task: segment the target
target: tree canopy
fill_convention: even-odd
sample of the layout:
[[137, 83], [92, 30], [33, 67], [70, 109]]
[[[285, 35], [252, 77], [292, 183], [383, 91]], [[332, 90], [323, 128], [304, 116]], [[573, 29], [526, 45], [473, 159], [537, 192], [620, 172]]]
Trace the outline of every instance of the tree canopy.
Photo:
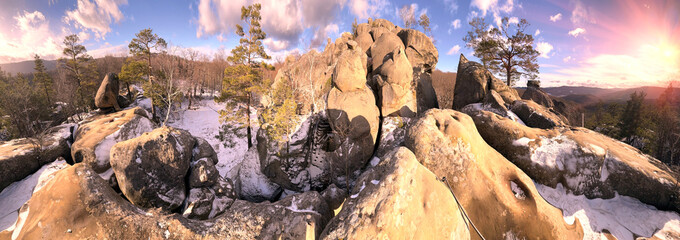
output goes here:
[[511, 24], [508, 17], [503, 17], [500, 26], [495, 27], [487, 23], [485, 18], [475, 17], [468, 23], [473, 27], [462, 40], [466, 42], [466, 47], [470, 48], [474, 50], [474, 56], [479, 58], [485, 67], [495, 74], [499, 74], [505, 79], [508, 86], [512, 86], [522, 76], [532, 80], [536, 79], [539, 72], [539, 67], [537, 60], [539, 53], [534, 47], [534, 40], [532, 35], [525, 33], [526, 29], [529, 25], [527, 19], [522, 19], [515, 24]]

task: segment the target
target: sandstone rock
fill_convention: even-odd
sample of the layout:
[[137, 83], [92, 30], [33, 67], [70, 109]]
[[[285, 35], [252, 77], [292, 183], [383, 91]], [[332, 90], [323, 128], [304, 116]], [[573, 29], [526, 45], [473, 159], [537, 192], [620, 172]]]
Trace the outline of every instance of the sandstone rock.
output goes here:
[[517, 92], [513, 89], [510, 88], [500, 80], [496, 78], [486, 69], [479, 63], [469, 61], [461, 54], [458, 67], [454, 92], [453, 109], [460, 109], [469, 104], [481, 102], [488, 93], [488, 90], [495, 90], [503, 99], [507, 103], [511, 103], [519, 99]]
[[428, 110], [434, 108], [439, 108], [438, 97], [433, 85], [432, 79], [430, 74], [428, 73], [417, 71], [413, 71], [413, 80], [416, 85], [417, 113], [423, 113]]
[[345, 92], [358, 91], [365, 87], [366, 83], [366, 76], [365, 65], [362, 61], [361, 55], [366, 55], [361, 50], [355, 49], [357, 50], [347, 51], [343, 52], [339, 58], [333, 74], [333, 83], [340, 91]]
[[186, 200], [187, 204], [186, 210], [184, 210], [183, 215], [186, 218], [195, 219], [199, 219], [203, 220], [208, 219], [210, 214], [212, 210], [213, 201], [215, 200], [215, 196], [211, 190], [207, 188], [193, 188], [189, 191], [189, 195]]
[[191, 169], [189, 173], [189, 181], [188, 183], [190, 188], [195, 188], [208, 187], [212, 186], [216, 184], [219, 173], [212, 161], [206, 158], [202, 158], [192, 163]]
[[357, 35], [356, 39], [355, 39], [358, 44], [359, 48], [360, 48], [365, 52], [371, 51], [370, 50], [370, 48], [373, 43], [373, 39], [371, 35], [367, 32], [365, 33], [361, 33]]
[[80, 123], [75, 133], [75, 141], [71, 147], [71, 154], [74, 162], [84, 162], [91, 166], [97, 173], [103, 173], [110, 168], [109, 157], [110, 159], [110, 149], [115, 143], [137, 137], [144, 133], [154, 129], [154, 124], [149, 119], [146, 111], [138, 107], [105, 115], [100, 115], [89, 118]]
[[[389, 54], [385, 55], [384, 60], [378, 68], [375, 68], [375, 71], [382, 76], [382, 80], [390, 84], [394, 84], [399, 85], [405, 87], [410, 87], [413, 80], [413, 71], [410, 63], [406, 56], [403, 48], [399, 47], [392, 50]], [[374, 66], [376, 66], [374, 61]]]
[[488, 94], [484, 97], [483, 104], [488, 108], [496, 110], [494, 111], [493, 112], [505, 117], [506, 115], [507, 117], [508, 110], [501, 96], [494, 90], [490, 90]]
[[613, 198], [615, 193], [636, 198], [644, 203], [652, 205], [660, 209], [679, 211], [680, 207], [677, 174], [657, 160], [640, 152], [632, 147], [588, 129], [559, 127], [545, 130], [528, 127], [485, 111], [470, 113], [482, 137], [492, 146], [520, 168], [536, 182], [555, 188], [557, 184], [561, 184], [575, 195], [584, 195], [589, 198]]
[[503, 239], [509, 236], [520, 239], [524, 238], [547, 239], [581, 239], [584, 233], [577, 219], [572, 225], [566, 224], [560, 211], [549, 204], [539, 195], [531, 179], [519, 169], [488, 145], [484, 141], [477, 131], [472, 119], [465, 114], [451, 110], [431, 109], [409, 128], [406, 140], [406, 146], [413, 151], [417, 160], [438, 177], [446, 177], [458, 200], [472, 221], [486, 239]]
[[331, 183], [326, 189], [321, 192], [321, 194], [323, 198], [326, 202], [330, 209], [336, 209], [342, 206], [343, 203], [347, 197], [347, 194], [345, 190], [339, 188], [335, 185]]
[[[366, 33], [369, 33], [371, 26], [367, 23], [361, 23], [357, 25], [356, 34], [358, 35]], [[358, 40], [357, 42], [359, 42]]]
[[425, 34], [419, 31], [412, 29], [402, 29], [398, 35], [404, 44], [406, 55], [412, 66], [415, 68], [421, 69], [425, 72], [431, 73], [435, 68], [438, 61], [438, 52], [431, 39]]
[[71, 139], [71, 129], [75, 127], [75, 124], [65, 124], [48, 129], [45, 134], [36, 138], [27, 138], [15, 139], [10, 141], [0, 142], [0, 191], [12, 183], [20, 180], [28, 176], [36, 171], [45, 164], [51, 162], [60, 157], [65, 157], [70, 158], [70, 151], [69, 146]]
[[111, 165], [116, 176], [118, 184], [122, 192], [130, 201], [136, 205], [148, 208], [157, 207], [172, 211], [181, 205], [185, 198], [185, 177], [189, 169], [192, 154], [196, 141], [188, 131], [166, 127], [162, 127], [146, 133], [139, 137], [117, 143], [111, 149]]
[[390, 33], [386, 33], [375, 39], [376, 39], [373, 44], [370, 48], [370, 55], [372, 58], [372, 69], [378, 69], [386, 60], [386, 56], [391, 53], [396, 49], [404, 49], [404, 45], [400, 38], [396, 34]]
[[375, 104], [375, 100], [373, 94], [367, 87], [361, 91], [349, 92], [341, 92], [333, 87], [328, 95], [327, 106], [327, 114], [330, 125], [334, 132], [334, 138], [337, 139], [341, 146], [330, 154], [331, 170], [332, 176], [344, 176], [357, 170], [363, 167], [370, 158], [373, 152], [378, 132], [379, 116], [379, 111]]
[[380, 103], [381, 113], [383, 117], [390, 116], [415, 117], [417, 112], [417, 100], [414, 96], [414, 93], [410, 86], [403, 86], [395, 84], [390, 84], [381, 80], [380, 76], [377, 76], [377, 81], [380, 86]]
[[559, 126], [565, 126], [569, 125], [568, 120], [561, 116], [553, 112], [549, 109], [543, 107], [530, 100], [519, 100], [512, 103], [511, 109], [514, 113], [518, 115], [527, 126], [532, 127], [538, 128], [547, 129], [553, 128]]
[[256, 148], [251, 148], [246, 153], [242, 162], [238, 164], [235, 168], [237, 172], [237, 177], [234, 184], [237, 191], [241, 197], [243, 199], [254, 202], [273, 201], [281, 194], [282, 190], [281, 186], [273, 182], [265, 175], [262, 172], [260, 157]]
[[381, 27], [385, 28], [389, 30], [391, 30], [396, 27], [395, 26], [393, 23], [385, 19], [376, 19], [372, 21], [371, 20], [370, 25], [373, 27]]
[[18, 239], [169, 239], [301, 239], [318, 237], [333, 213], [318, 192], [310, 192], [289, 196], [277, 202], [259, 204], [238, 200], [234, 201], [224, 213], [213, 219], [201, 221], [187, 219], [178, 214], [164, 212], [159, 209], [142, 210], [122, 198], [114, 191], [86, 165], [76, 164], [75, 166], [62, 170], [24, 205], [20, 219], [21, 226], [0, 233], [0, 239], [9, 239], [13, 236]]
[[372, 38], [374, 41], [381, 37], [382, 35], [386, 33], [390, 33], [390, 30], [387, 29], [383, 27], [372, 27], [370, 31], [370, 34]]
[[204, 139], [199, 137], [195, 137], [196, 141], [196, 146], [192, 154], [192, 161], [196, 161], [200, 159], [206, 158], [210, 160], [213, 164], [217, 164], [218, 162], [217, 154], [216, 153], [212, 146]]
[[371, 162], [372, 165], [379, 163], [377, 162], [373, 162], [381, 159], [392, 150], [404, 145], [404, 141], [405, 137], [408, 127], [414, 120], [414, 118], [398, 117], [384, 117], [382, 123], [381, 130], [381, 134], [379, 140], [379, 145], [376, 151], [376, 158], [373, 158]]
[[97, 108], [103, 109], [112, 108], [117, 111], [121, 108], [118, 103], [117, 97], [119, 96], [119, 82], [117, 74], [113, 73], [108, 73], [102, 82], [95, 96], [95, 104]]
[[369, 170], [361, 175], [352, 191], [352, 195], [347, 199], [338, 215], [332, 219], [322, 234], [322, 239], [470, 239], [470, 233], [456, 203], [448, 189], [434, 174], [418, 163], [414, 154], [404, 147], [400, 147], [391, 152], [374, 168]]
[[535, 87], [534, 88], [535, 82], [532, 86], [532, 87], [528, 87], [524, 92], [521, 98], [525, 100], [531, 100], [547, 108], [553, 108], [554, 106], [552, 99], [549, 95], [540, 89]]

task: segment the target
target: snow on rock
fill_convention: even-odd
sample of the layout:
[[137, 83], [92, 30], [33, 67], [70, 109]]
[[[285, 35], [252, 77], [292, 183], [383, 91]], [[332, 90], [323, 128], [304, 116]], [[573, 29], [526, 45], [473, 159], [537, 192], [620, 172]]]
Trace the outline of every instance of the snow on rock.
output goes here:
[[50, 180], [54, 177], [54, 173], [69, 166], [64, 159], [60, 159], [42, 167], [36, 172], [19, 181], [13, 183], [0, 192], [0, 230], [3, 230], [11, 226], [16, 222], [19, 214], [19, 210], [24, 203], [29, 200], [34, 192], [36, 192], [46, 184]]
[[536, 187], [542, 197], [552, 205], [562, 210], [566, 222], [573, 222], [575, 218], [579, 219], [584, 231], [584, 240], [597, 239], [606, 239], [602, 232], [606, 230], [619, 240], [634, 239], [638, 236], [649, 237], [653, 235], [661, 239], [677, 239], [680, 228], [680, 214], [673, 212], [661, 211], [634, 198], [616, 194], [614, 198], [608, 199], [588, 199], [584, 196], [571, 194], [560, 184], [553, 188], [536, 183]]
[[[382, 124], [381, 130], [381, 134], [379, 140], [379, 145], [376, 153], [376, 157], [380, 158], [392, 150], [400, 146], [403, 146], [405, 137], [409, 123], [413, 122], [412, 118], [402, 117], [384, 117]], [[371, 164], [375, 166], [372, 161], [374, 159], [371, 159]]]
[[[217, 154], [218, 160], [217, 168], [221, 175], [224, 176], [242, 161], [248, 149], [247, 143], [247, 139], [244, 138], [236, 139], [233, 147], [226, 147], [217, 137], [221, 129], [222, 124], [220, 121], [219, 111], [224, 109], [225, 103], [217, 103], [211, 99], [205, 99], [200, 101], [196, 101], [191, 109], [182, 109], [177, 119], [172, 119], [168, 123], [169, 126], [186, 130], [190, 132], [193, 136], [205, 139], [213, 148]], [[253, 133], [257, 133], [257, 128], [253, 128]], [[255, 117], [254, 121], [258, 121]]]
[[270, 181], [260, 170], [260, 163], [257, 150], [255, 148], [251, 148], [246, 154], [242, 162], [241, 162], [233, 169], [238, 169], [236, 176], [236, 190], [240, 189], [240, 196], [247, 200], [260, 202], [266, 200], [274, 200], [281, 191], [281, 187]]

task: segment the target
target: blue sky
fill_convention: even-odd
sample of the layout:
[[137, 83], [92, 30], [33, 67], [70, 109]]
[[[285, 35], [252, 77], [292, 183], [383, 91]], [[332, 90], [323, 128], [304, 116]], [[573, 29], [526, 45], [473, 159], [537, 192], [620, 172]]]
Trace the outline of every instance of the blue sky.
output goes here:
[[292, 52], [305, 52], [312, 48], [322, 50], [328, 38], [336, 39], [343, 31], [350, 31], [352, 21], [365, 22], [368, 17], [384, 18], [402, 26], [397, 11], [403, 6], [414, 7], [417, 14], [426, 13], [430, 17], [433, 34], [440, 57], [437, 68], [446, 71], [456, 71], [460, 52], [474, 59], [462, 39], [470, 28], [467, 22], [474, 16], [485, 16], [492, 25], [499, 17], [526, 18], [531, 24], [527, 31], [535, 36], [535, 47], [541, 51], [539, 76], [545, 86], [576, 85], [607, 87], [629, 87], [643, 85], [664, 85], [670, 80], [678, 80], [680, 75], [680, 0], [605, 0], [599, 1], [577, 0], [544, 1], [526, 0], [444, 0], [422, 1], [388, 0], [208, 0], [174, 1], [149, 0], [145, 1], [111, 0], [28, 0], [24, 1], [5, 1], [0, 12], [0, 21], [7, 24], [0, 25], [0, 63], [29, 60], [34, 53], [49, 59], [60, 58], [63, 37], [69, 34], [79, 34], [92, 55], [99, 57], [107, 54], [122, 55], [127, 52], [127, 44], [139, 30], [149, 27], [173, 45], [193, 48], [211, 56], [220, 49], [227, 52], [238, 43], [233, 26], [239, 22], [240, 6], [261, 1], [264, 30], [270, 35], [265, 44], [270, 54], [279, 59]]

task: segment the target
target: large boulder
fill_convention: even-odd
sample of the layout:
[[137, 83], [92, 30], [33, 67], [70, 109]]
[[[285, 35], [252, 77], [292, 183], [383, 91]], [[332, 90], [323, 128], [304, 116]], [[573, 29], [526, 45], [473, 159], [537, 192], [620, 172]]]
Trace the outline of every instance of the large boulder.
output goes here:
[[343, 92], [356, 91], [360, 90], [366, 86], [366, 65], [362, 61], [362, 54], [365, 58], [365, 53], [359, 49], [352, 50], [348, 50], [343, 52], [338, 59], [338, 61], [333, 73], [333, 83], [339, 90]]
[[332, 219], [322, 234], [321, 238], [326, 239], [470, 239], [471, 237], [465, 221], [462, 217], [459, 207], [445, 184], [438, 180], [434, 174], [420, 164], [412, 152], [402, 146], [395, 149], [390, 153], [375, 167], [362, 174], [337, 216]]
[[95, 104], [97, 108], [104, 109], [115, 109], [117, 112], [121, 108], [118, 102], [119, 90], [119, 80], [117, 74], [113, 73], [108, 73], [105, 77], [100, 86], [95, 96]]
[[[345, 176], [363, 167], [373, 154], [378, 132], [380, 112], [375, 105], [375, 99], [372, 91], [365, 87], [361, 91], [347, 92], [342, 92], [335, 88], [331, 89], [327, 98], [327, 114], [330, 125], [333, 131], [333, 138], [341, 145], [330, 154], [331, 175], [336, 177]], [[344, 186], [347, 182], [338, 183], [336, 184]]]
[[364, 52], [368, 52], [373, 43], [373, 39], [371, 35], [367, 32], [362, 32], [364, 33], [360, 33], [356, 36], [355, 40], [358, 44], [358, 47], [364, 51]]
[[273, 203], [254, 203], [238, 200], [230, 204], [225, 212], [213, 219], [203, 221], [187, 219], [178, 214], [165, 212], [159, 209], [141, 209], [122, 198], [88, 166], [83, 164], [76, 164], [57, 173], [55, 177], [37, 192], [33, 196], [22, 208], [18, 224], [0, 233], [0, 239], [190, 239], [313, 239], [319, 235], [330, 218], [332, 213], [323, 197], [318, 192], [310, 192], [289, 196]]
[[172, 211], [181, 205], [185, 198], [185, 178], [189, 169], [193, 151], [196, 141], [188, 131], [166, 127], [162, 127], [144, 134], [139, 137], [117, 143], [111, 148], [111, 165], [114, 171], [119, 186], [122, 192], [133, 204], [144, 207], [158, 207]]
[[415, 155], [416, 159], [439, 178], [445, 177], [461, 205], [471, 220], [486, 239], [528, 238], [535, 239], [582, 239], [583, 231], [577, 219], [572, 225], [565, 223], [561, 211], [547, 203], [537, 191], [532, 180], [518, 168], [489, 146], [479, 134], [472, 119], [467, 115], [456, 111], [432, 109], [410, 127], [406, 139], [406, 145]]
[[380, 37], [376, 38], [373, 44], [370, 48], [370, 55], [372, 58], [372, 69], [378, 69], [386, 60], [386, 56], [391, 53], [396, 49], [404, 49], [404, 45], [400, 38], [396, 34], [389, 32], [381, 35]]
[[554, 106], [551, 96], [539, 88], [537, 87], [537, 83], [533, 82], [529, 83], [531, 84], [528, 83], [527, 88], [522, 95], [521, 98], [525, 100], [531, 100], [547, 108], [553, 108]]
[[511, 111], [515, 113], [527, 126], [532, 127], [538, 128], [547, 129], [553, 128], [559, 126], [568, 126], [569, 124], [567, 119], [557, 113], [554, 112], [550, 109], [544, 107], [530, 100], [518, 100], [513, 102], [511, 107]]
[[430, 37], [419, 31], [412, 29], [402, 29], [398, 34], [404, 44], [406, 55], [412, 66], [430, 74], [435, 68], [438, 61], [438, 52]]
[[413, 80], [416, 85], [416, 91], [417, 111], [419, 114], [433, 108], [439, 108], [438, 97], [433, 84], [432, 78], [430, 73], [423, 72], [414, 70], [413, 75]]
[[481, 102], [489, 92], [489, 90], [495, 90], [502, 98], [507, 103], [511, 103], [519, 99], [517, 92], [498, 79], [480, 64], [476, 62], [469, 61], [461, 54], [458, 67], [454, 92], [453, 109], [461, 109], [469, 104]]
[[138, 107], [105, 115], [98, 115], [87, 119], [80, 123], [75, 133], [75, 140], [71, 147], [71, 155], [75, 163], [84, 162], [89, 165], [98, 173], [103, 173], [110, 169], [110, 150], [112, 146], [118, 142], [134, 138], [139, 136], [154, 129], [155, 125], [150, 119], [146, 111]]
[[[234, 182], [236, 191], [238, 192], [241, 198], [252, 202], [273, 201], [282, 193], [283, 189], [269, 178], [263, 173], [262, 160], [260, 160], [261, 155], [258, 152], [258, 148], [251, 148], [246, 153], [243, 160], [231, 171], [236, 171]], [[258, 139], [258, 146], [261, 146], [259, 138]], [[280, 180], [280, 178], [274, 178], [274, 180]], [[265, 159], [268, 156], [264, 156]], [[276, 165], [279, 167], [282, 165]]]
[[42, 166], [47, 163], [51, 162], [60, 157], [70, 158], [70, 152], [69, 145], [71, 142], [71, 132], [76, 124], [65, 124], [48, 129], [46, 133], [34, 138], [24, 138], [3, 142], [0, 141], [0, 191], [12, 183], [20, 180], [35, 172]]
[[386, 55], [384, 63], [375, 71], [378, 75], [373, 75], [379, 91], [379, 100], [382, 116], [388, 116], [393, 115], [405, 117], [414, 117], [417, 112], [417, 100], [415, 96], [413, 84], [413, 71], [402, 47], [393, 50], [390, 54]]
[[660, 209], [680, 211], [680, 193], [678, 189], [678, 174], [659, 161], [626, 144], [585, 128], [561, 127], [550, 129], [531, 128], [487, 111], [469, 112], [485, 141], [506, 157], [538, 183], [555, 188], [559, 183], [574, 195], [584, 195], [589, 198], [615, 198], [615, 193], [636, 198], [644, 203], [652, 205]]

